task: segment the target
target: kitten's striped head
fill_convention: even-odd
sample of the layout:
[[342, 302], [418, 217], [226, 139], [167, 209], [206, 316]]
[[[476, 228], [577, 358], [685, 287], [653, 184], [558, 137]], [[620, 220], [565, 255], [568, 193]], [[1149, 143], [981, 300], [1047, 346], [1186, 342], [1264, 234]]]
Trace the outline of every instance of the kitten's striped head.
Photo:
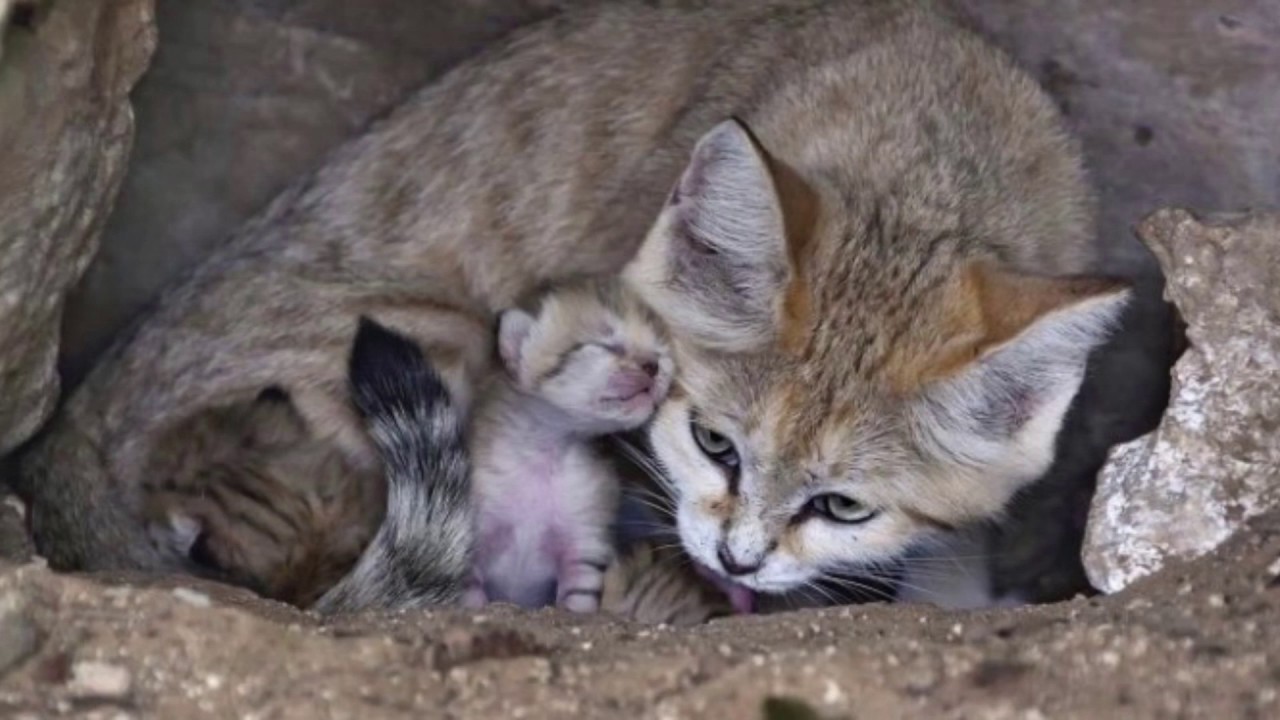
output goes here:
[[[884, 165], [868, 135], [815, 127], [804, 152], [790, 145], [786, 161], [770, 155], [742, 124], [730, 121], [705, 135], [625, 279], [670, 326], [678, 371], [673, 391], [652, 424], [650, 443], [677, 496], [679, 532], [686, 548], [698, 561], [760, 592], [786, 592], [835, 571], [894, 559], [939, 530], [996, 516], [1015, 492], [1047, 469], [1064, 415], [1081, 381], [1089, 351], [1104, 339], [1128, 295], [1118, 282], [1078, 276], [1091, 217], [1076, 156], [1053, 124], [1018, 147], [983, 146], [981, 133], [963, 149], [926, 147], [899, 159], [891, 179], [860, 173], [859, 162]], [[1000, 209], [1012, 184], [1040, 206]], [[1048, 265], [1069, 273], [1052, 277], [1027, 270]]]

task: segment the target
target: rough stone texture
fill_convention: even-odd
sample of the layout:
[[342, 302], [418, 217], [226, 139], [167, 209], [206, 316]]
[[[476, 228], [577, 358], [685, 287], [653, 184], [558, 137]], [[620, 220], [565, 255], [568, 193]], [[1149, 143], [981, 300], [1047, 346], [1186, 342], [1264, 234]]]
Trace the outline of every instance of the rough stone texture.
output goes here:
[[318, 166], [328, 152], [429, 79], [508, 30], [569, 4], [570, 0], [479, 0], [440, 2], [398, 0], [156, 0], [161, 42], [152, 67], [135, 92], [139, 137], [119, 203], [104, 232], [101, 251], [68, 306], [63, 370], [74, 383], [110, 337], [174, 277], [188, 269], [291, 181]]
[[1194, 558], [1220, 545], [1250, 517], [1280, 504], [1280, 287], [1280, 215], [1228, 217], [1202, 223], [1186, 211], [1160, 211], [1141, 225], [1139, 232], [1158, 257], [1168, 278], [1167, 295], [1178, 306], [1188, 326], [1189, 347], [1174, 369], [1172, 398], [1164, 420], [1156, 432], [1116, 449], [1101, 477], [1091, 514], [1084, 555], [1090, 579], [1100, 590], [1115, 591], [1159, 569], [1171, 558]]
[[3, 484], [0, 484], [0, 562], [26, 562], [33, 556], [34, 550], [31, 540], [26, 531], [26, 505], [14, 495], [8, 493]]
[[1131, 237], [1131, 228], [1155, 209], [1174, 206], [1213, 211], [1280, 206], [1280, 137], [1272, 120], [1280, 113], [1280, 4], [1270, 0], [1044, 0], [952, 0], [973, 15], [975, 24], [1034, 73], [1056, 98], [1083, 144], [1100, 197], [1101, 233], [1112, 240], [1117, 266], [1154, 271], [1150, 256]]
[[[1280, 716], [1280, 588], [1280, 517], [1269, 515], [1206, 561], [1172, 570], [1119, 596], [1006, 612], [951, 613], [918, 606], [866, 606], [727, 620], [684, 630], [621, 624], [600, 616], [570, 617], [551, 611], [528, 613], [496, 607], [480, 615], [449, 611], [358, 617], [323, 626], [309, 616], [223, 588], [190, 582], [181, 596], [169, 585], [126, 587], [55, 574], [35, 565], [0, 572], [0, 597], [21, 597], [38, 632], [39, 648], [0, 679], [0, 717], [315, 718], [832, 718], [1259, 718]], [[773, 706], [803, 702], [813, 715], [760, 712], [771, 697]]]
[[133, 135], [133, 119], [127, 95], [148, 63], [154, 44], [152, 0], [44, 0], [20, 3], [8, 17], [0, 65], [0, 387], [0, 455], [30, 437], [51, 411], [60, 389], [55, 370], [65, 293], [80, 277], [96, 250], [98, 236], [121, 182]]

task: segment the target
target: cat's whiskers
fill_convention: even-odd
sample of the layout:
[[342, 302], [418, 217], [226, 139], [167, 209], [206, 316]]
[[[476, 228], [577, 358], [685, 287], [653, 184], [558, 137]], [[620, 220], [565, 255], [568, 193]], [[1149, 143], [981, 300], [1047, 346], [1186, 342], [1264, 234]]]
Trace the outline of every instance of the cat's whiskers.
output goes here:
[[658, 458], [645, 450], [636, 443], [625, 436], [614, 435], [609, 437], [612, 446], [618, 450], [624, 457], [651, 479], [658, 483], [668, 494], [674, 498], [676, 491], [675, 485], [666, 469]]
[[[829, 572], [823, 574], [823, 579], [829, 581], [843, 589], [851, 589], [863, 592], [888, 602], [892, 602], [896, 599], [894, 594], [866, 582], [856, 577], [846, 576]], [[868, 580], [887, 583], [894, 583], [894, 578], [879, 576], [865, 572], [864, 577]]]

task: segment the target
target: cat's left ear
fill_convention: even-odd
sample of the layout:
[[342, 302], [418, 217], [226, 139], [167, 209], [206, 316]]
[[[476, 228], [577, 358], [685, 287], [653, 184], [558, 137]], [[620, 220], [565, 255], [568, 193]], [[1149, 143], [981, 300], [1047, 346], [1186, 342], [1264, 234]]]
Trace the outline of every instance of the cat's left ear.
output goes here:
[[952, 331], [948, 340], [927, 353], [926, 371], [915, 378], [923, 383], [915, 417], [938, 448], [968, 465], [999, 470], [988, 475], [1026, 483], [1046, 470], [1054, 457], [1056, 440], [1068, 409], [1083, 380], [1091, 353], [1111, 337], [1132, 294], [1127, 282], [1112, 278], [1031, 276], [1004, 270], [988, 263], [976, 263], [963, 269], [947, 301]]
[[498, 348], [503, 364], [507, 371], [515, 377], [519, 376], [523, 358], [523, 349], [535, 323], [534, 317], [524, 310], [516, 309], [509, 309], [500, 314], [498, 324]]
[[731, 119], [713, 128], [698, 143], [667, 204], [633, 262], [624, 271], [624, 277], [677, 334], [682, 334], [704, 347], [726, 351], [752, 351], [779, 337], [786, 291], [794, 276], [788, 252], [788, 224], [773, 165], [743, 124]]

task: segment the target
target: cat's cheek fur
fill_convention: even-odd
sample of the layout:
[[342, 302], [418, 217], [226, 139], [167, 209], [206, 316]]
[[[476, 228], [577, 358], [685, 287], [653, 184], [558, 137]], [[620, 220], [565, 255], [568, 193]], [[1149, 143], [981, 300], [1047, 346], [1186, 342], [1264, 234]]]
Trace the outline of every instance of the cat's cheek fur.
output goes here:
[[860, 567], [897, 560], [916, 544], [924, 541], [930, 535], [929, 531], [893, 513], [884, 513], [864, 523], [852, 525], [831, 522], [816, 518], [807, 521], [795, 531], [795, 539], [790, 543], [782, 543], [780, 548], [797, 547], [797, 553], [805, 564], [827, 572], [855, 570]]
[[688, 401], [672, 398], [661, 407], [650, 425], [649, 434], [650, 445], [662, 466], [667, 469], [677, 507], [677, 526], [684, 548], [694, 559], [710, 568], [718, 568], [716, 548], [720, 538], [720, 526], [724, 519], [707, 510], [727, 494], [727, 482], [722, 473], [696, 446], [690, 433]]

